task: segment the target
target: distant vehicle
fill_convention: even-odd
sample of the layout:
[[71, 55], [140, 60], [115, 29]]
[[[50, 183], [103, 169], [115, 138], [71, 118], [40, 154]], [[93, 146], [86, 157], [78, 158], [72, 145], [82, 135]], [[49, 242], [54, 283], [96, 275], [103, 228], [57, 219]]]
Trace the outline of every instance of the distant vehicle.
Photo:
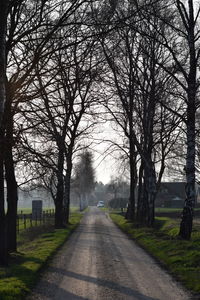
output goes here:
[[97, 207], [104, 207], [104, 201], [100, 201], [97, 203]]

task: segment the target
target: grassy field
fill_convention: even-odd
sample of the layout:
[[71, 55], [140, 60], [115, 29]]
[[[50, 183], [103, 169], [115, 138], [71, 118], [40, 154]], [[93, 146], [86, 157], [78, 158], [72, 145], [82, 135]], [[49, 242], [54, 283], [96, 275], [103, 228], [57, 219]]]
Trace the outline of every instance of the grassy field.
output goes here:
[[[31, 221], [29, 217], [29, 216], [32, 212], [32, 209], [30, 208], [23, 208], [19, 210], [18, 211], [19, 219], [17, 229], [18, 234], [21, 230], [27, 229], [31, 227], [37, 226], [41, 226], [43, 223], [48, 224], [53, 224], [54, 222], [54, 216], [43, 219], [44, 218], [40, 218], [36, 220], [32, 220], [32, 223]], [[70, 207], [70, 214], [72, 214], [79, 211], [79, 208], [77, 207]], [[45, 211], [46, 212], [55, 209], [55, 208], [51, 207], [53, 208], [45, 208], [44, 207], [43, 212]], [[24, 215], [26, 216], [26, 220], [24, 220]], [[21, 215], [22, 213], [22, 217]]]
[[165, 217], [156, 218], [155, 228], [138, 227], [137, 224], [131, 223], [124, 219], [124, 217], [119, 214], [115, 214], [111, 213], [110, 215], [113, 221], [125, 232], [152, 255], [168, 270], [189, 289], [195, 293], [200, 294], [200, 223], [196, 222], [193, 231], [191, 241], [183, 241], [178, 238], [179, 226], [180, 220], [167, 218]]
[[[32, 208], [23, 207], [18, 209], [18, 214], [22, 214], [20, 213], [27, 214], [31, 214], [32, 212]], [[51, 207], [45, 207], [44, 206], [43, 211], [55, 210], [55, 207], [53, 206]], [[79, 207], [70, 207], [70, 212], [74, 212], [79, 210]]]
[[[173, 212], [182, 212], [183, 208], [168, 208], [162, 207], [164, 208], [155, 208], [155, 212], [163, 212], [167, 213], [170, 212], [168, 213]], [[195, 208], [194, 211], [199, 211], [200, 209], [200, 208]]]
[[[172, 213], [170, 212], [179, 212], [181, 213], [183, 209], [184, 208], [174, 208], [160, 207], [156, 207], [155, 210], [155, 212]], [[114, 209], [110, 208], [106, 207], [108, 208], [104, 208], [106, 209], [114, 212], [119, 212], [122, 211], [118, 208], [119, 209]], [[200, 211], [200, 208], [195, 208], [194, 211]], [[124, 211], [126, 211], [125, 208]]]
[[[18, 210], [18, 214], [22, 214], [20, 213], [27, 214], [31, 214], [32, 212], [32, 208], [22, 207], [24, 208], [19, 208]], [[44, 211], [55, 210], [55, 207], [51, 207], [47, 208], [49, 207], [44, 207], [42, 210]]]
[[47, 264], [49, 260], [59, 247], [64, 243], [71, 233], [79, 223], [82, 216], [83, 215], [79, 213], [75, 212], [70, 215], [70, 225], [65, 229], [61, 229], [55, 230], [52, 225], [48, 225], [35, 227], [25, 231], [19, 234], [18, 239], [18, 252], [11, 255], [10, 263], [7, 268], [0, 268], [0, 300], [22, 300], [34, 285], [38, 277], [38, 272]]
[[158, 207], [160, 208], [155, 208], [155, 212], [180, 212], [184, 209], [180, 208], [168, 208], [162, 207], [164, 208]]

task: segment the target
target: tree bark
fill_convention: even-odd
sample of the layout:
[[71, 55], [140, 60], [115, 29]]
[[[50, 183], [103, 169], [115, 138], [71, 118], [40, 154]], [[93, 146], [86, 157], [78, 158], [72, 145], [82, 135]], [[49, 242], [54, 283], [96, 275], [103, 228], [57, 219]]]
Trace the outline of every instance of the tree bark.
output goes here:
[[195, 203], [195, 101], [195, 95], [191, 95], [191, 99], [190, 99], [187, 111], [187, 146], [186, 165], [185, 169], [186, 173], [186, 185], [185, 187], [186, 197], [182, 214], [182, 219], [180, 225], [180, 230], [179, 234], [181, 238], [188, 240], [191, 238], [193, 219], [193, 210]]
[[130, 164], [130, 193], [128, 206], [126, 215], [126, 219], [133, 221], [135, 220], [135, 191], [137, 183], [137, 171], [136, 164], [135, 149], [134, 145], [130, 143]]
[[6, 96], [5, 86], [6, 72], [6, 38], [7, 20], [8, 0], [1, 0], [0, 3], [0, 127], [3, 119], [4, 107]]
[[55, 228], [58, 229], [63, 228], [65, 227], [63, 223], [63, 203], [60, 201], [61, 197], [59, 199], [59, 195], [60, 196], [58, 192], [57, 193], [55, 204]]
[[7, 134], [6, 152], [5, 161], [5, 169], [7, 188], [7, 213], [6, 217], [7, 221], [7, 233], [8, 251], [16, 251], [17, 249], [17, 207], [18, 197], [17, 184], [15, 176], [14, 167], [12, 148], [12, 136], [10, 140]]
[[6, 217], [7, 221], [7, 235], [8, 251], [17, 251], [17, 211], [18, 195], [17, 184], [15, 174], [15, 169], [13, 155], [13, 147], [14, 143], [13, 136], [13, 124], [12, 101], [12, 88], [7, 82], [6, 87], [6, 99], [4, 116], [5, 130], [5, 155], [4, 159], [5, 169], [5, 173], [7, 188], [7, 213]]
[[7, 236], [8, 250], [9, 252], [13, 252], [17, 250], [17, 205], [18, 199], [17, 184], [14, 171], [14, 167], [12, 159], [12, 151], [9, 151], [10, 153], [7, 152], [7, 158], [5, 164], [6, 173], [7, 191], [7, 205], [8, 205], [6, 218], [7, 220]]
[[8, 0], [2, 0], [0, 3], [0, 131], [1, 129], [0, 136], [0, 264], [5, 265], [7, 264], [8, 257], [7, 253], [6, 236], [6, 220], [4, 202], [4, 175], [3, 154], [3, 145], [4, 141], [3, 136], [2, 123], [4, 112], [4, 106], [6, 98], [5, 88], [6, 70], [6, 38], [7, 20]]
[[187, 91], [187, 119], [186, 123], [187, 133], [186, 141], [187, 145], [186, 164], [185, 168], [186, 174], [186, 187], [185, 185], [186, 198], [182, 214], [182, 218], [180, 226], [180, 230], [179, 234], [181, 238], [188, 240], [191, 238], [192, 229], [193, 223], [193, 210], [195, 203], [195, 128], [196, 106], [196, 101], [197, 81], [196, 77], [197, 69], [197, 63], [195, 43], [195, 28], [194, 7], [193, 0], [188, 0], [188, 4], [189, 14], [187, 32], [188, 39], [189, 57], [190, 58], [189, 65], [189, 70], [187, 82], [188, 86]]
[[155, 213], [155, 207], [156, 189], [156, 179], [155, 170], [153, 164], [154, 163], [150, 163], [145, 166], [146, 170], [146, 183], [147, 183], [146, 187], [148, 198], [148, 214], [147, 225], [151, 227], [154, 225]]
[[143, 208], [143, 202], [142, 204], [144, 197], [144, 191], [143, 176], [144, 170], [143, 161], [141, 158], [141, 164], [139, 170], [138, 180], [138, 184], [137, 201], [137, 220], [139, 223], [143, 223], [143, 211], [142, 206]]
[[8, 261], [7, 241], [6, 238], [6, 220], [5, 209], [4, 202], [5, 204], [4, 193], [4, 173], [3, 154], [3, 142], [2, 131], [0, 134], [0, 265], [7, 265]]
[[67, 225], [69, 223], [69, 219], [70, 205], [70, 194], [71, 184], [71, 180], [72, 164], [71, 157], [69, 158], [67, 158], [67, 169], [65, 179], [65, 187], [64, 204], [65, 211], [64, 216], [64, 221]]
[[[140, 184], [138, 197], [138, 205], [139, 205], [137, 213], [137, 218], [140, 223], [151, 227], [154, 225], [155, 213], [155, 200], [157, 191], [156, 186], [156, 176], [154, 166], [154, 164], [149, 157], [146, 157], [144, 164], [142, 163], [141, 167], [145, 169], [140, 171]], [[144, 171], [144, 177], [142, 183], [142, 177]]]
[[64, 189], [63, 174], [64, 156], [63, 151], [60, 150], [59, 153], [58, 163], [57, 178], [58, 182], [57, 184], [57, 188], [55, 200], [55, 228], [61, 228], [65, 227], [64, 223], [63, 222], [63, 205]]
[[145, 166], [144, 168], [144, 174], [142, 190], [142, 194], [141, 209], [140, 214], [141, 218], [140, 221], [141, 219], [141, 224], [143, 225], [147, 225], [148, 223], [149, 206], [148, 200], [148, 196], [147, 179], [147, 173], [145, 171]]

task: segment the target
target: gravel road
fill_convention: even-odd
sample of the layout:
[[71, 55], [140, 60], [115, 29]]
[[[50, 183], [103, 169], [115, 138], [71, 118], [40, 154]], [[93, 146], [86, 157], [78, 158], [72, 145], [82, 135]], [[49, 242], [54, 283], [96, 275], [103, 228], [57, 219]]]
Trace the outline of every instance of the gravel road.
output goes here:
[[41, 279], [31, 295], [26, 299], [31, 300], [47, 299], [68, 300], [108, 300], [132, 300], [136, 299], [143, 300], [179, 300], [192, 299], [192, 297], [164, 271], [157, 265], [155, 261], [115, 226], [106, 214], [95, 207], [92, 207], [82, 220], [81, 224], [62, 248], [53, 260], [48, 269], [43, 275]]

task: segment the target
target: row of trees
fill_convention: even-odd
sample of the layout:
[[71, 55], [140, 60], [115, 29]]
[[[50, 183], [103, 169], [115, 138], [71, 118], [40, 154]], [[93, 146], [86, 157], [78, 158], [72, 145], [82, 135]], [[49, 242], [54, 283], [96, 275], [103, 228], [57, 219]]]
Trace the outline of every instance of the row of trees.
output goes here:
[[[72, 172], [72, 160], [74, 153], [82, 148], [81, 140], [91, 131], [94, 125], [89, 118], [92, 112], [94, 103], [93, 91], [95, 90], [95, 79], [97, 71], [97, 63], [94, 57], [96, 49], [94, 40], [87, 22], [90, 18], [90, 7], [88, 2], [84, 0], [72, 1], [44, 1], [15, 0], [1, 2], [0, 49], [1, 78], [0, 91], [0, 132], [1, 136], [0, 179], [0, 263], [6, 263], [9, 251], [16, 251], [16, 234], [17, 194], [18, 180], [20, 184], [27, 183], [36, 184], [41, 183], [50, 189], [55, 203], [55, 228], [61, 228], [68, 222], [69, 214], [70, 180]], [[7, 203], [7, 212], [5, 208], [5, 196]], [[3, 186], [6, 181], [6, 194]]]
[[[127, 218], [132, 219], [137, 218], [139, 222], [152, 226], [154, 222], [154, 203], [163, 173], [167, 165], [167, 160], [176, 154], [178, 160], [185, 156], [184, 170], [186, 177], [186, 197], [180, 229], [180, 236], [185, 239], [189, 239], [191, 235], [193, 215], [193, 209], [195, 201], [195, 162], [196, 112], [199, 106], [198, 96], [199, 90], [199, 84], [198, 73], [200, 49], [199, 40], [199, 21], [200, 7], [191, 0], [185, 1], [174, 0], [170, 1], [163, 1], [116, 1], [107, 17], [107, 35], [100, 36], [99, 40], [107, 65], [107, 76], [102, 79], [102, 85], [106, 86], [103, 96], [106, 100], [104, 105], [124, 134], [124, 143], [128, 149], [126, 152], [130, 170], [130, 200], [128, 209]], [[137, 214], [135, 210], [135, 188], [138, 183]], [[115, 25], [115, 31], [109, 29]], [[123, 150], [123, 145], [117, 145]]]
[[[185, 153], [186, 191], [186, 199], [180, 233], [183, 238], [190, 238], [192, 227], [193, 209], [195, 198], [195, 117], [199, 103], [197, 99], [199, 86], [197, 75], [200, 51], [199, 42], [199, 18], [200, 8], [194, 5], [194, 1], [190, 0], [184, 2], [179, 0], [143, 0], [137, 1], [121, 0], [108, 2], [79, 0], [74, 1], [30, 0], [1, 1], [0, 36], [0, 254], [1, 263], [6, 263], [9, 251], [16, 251], [17, 177], [20, 184], [31, 182], [36, 184], [41, 183], [51, 191], [55, 204], [55, 225], [58, 229], [68, 223], [70, 199], [70, 185], [74, 155], [84, 147], [87, 135], [91, 135], [97, 120], [96, 112], [102, 104], [122, 130], [124, 143], [121, 147], [128, 157], [130, 173], [130, 199], [127, 217], [132, 220], [137, 217], [140, 222], [152, 226], [154, 222], [154, 202], [164, 170], [172, 152], [176, 152], [182, 138], [186, 141]], [[137, 212], [135, 212], [135, 187], [139, 185]], [[5, 208], [5, 200], [4, 185], [6, 181], [7, 212]]]

